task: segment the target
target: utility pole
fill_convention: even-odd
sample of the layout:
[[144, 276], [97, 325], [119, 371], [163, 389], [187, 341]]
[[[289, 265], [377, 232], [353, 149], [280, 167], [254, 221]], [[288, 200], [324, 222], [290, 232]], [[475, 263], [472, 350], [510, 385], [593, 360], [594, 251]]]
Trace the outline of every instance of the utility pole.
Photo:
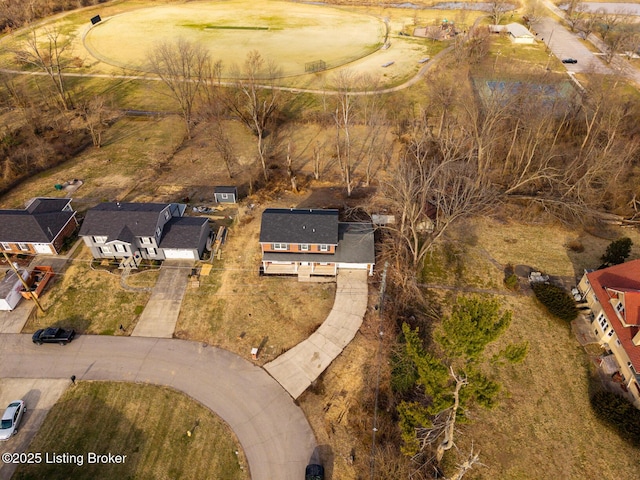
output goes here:
[[[3, 254], [7, 262], [15, 273], [22, 284], [25, 290], [25, 291], [29, 291], [30, 287], [28, 286], [26, 282], [21, 275], [19, 271], [15, 266], [10, 260], [7, 254], [3, 250]], [[36, 294], [31, 294], [31, 297], [34, 301], [41, 313], [44, 313], [44, 310], [38, 300]]]
[[370, 458], [370, 480], [374, 480], [375, 474], [375, 455], [376, 447], [377, 419], [379, 395], [380, 374], [381, 366], [383, 332], [382, 323], [382, 317], [384, 298], [386, 287], [386, 279], [388, 266], [388, 262], [385, 262], [381, 281], [378, 305], [378, 315], [379, 319], [378, 336], [377, 374], [374, 407], [374, 413], [372, 433], [372, 444]]

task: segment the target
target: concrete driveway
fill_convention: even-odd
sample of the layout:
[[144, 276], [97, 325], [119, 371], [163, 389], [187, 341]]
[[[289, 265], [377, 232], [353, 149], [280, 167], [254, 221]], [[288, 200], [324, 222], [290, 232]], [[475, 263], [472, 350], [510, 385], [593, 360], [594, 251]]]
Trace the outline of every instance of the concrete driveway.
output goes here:
[[[25, 401], [27, 407], [27, 411], [22, 421], [17, 434], [6, 442], [0, 442], [0, 453], [21, 453], [26, 451], [31, 441], [42, 424], [48, 412], [71, 383], [69, 379], [52, 380], [48, 379], [0, 379], [0, 415], [11, 401], [21, 399]], [[8, 464], [0, 463], [0, 480], [9, 480], [19, 464]]]
[[193, 261], [170, 261], [164, 260], [158, 279], [154, 287], [150, 298], [131, 335], [135, 336], [161, 338], [172, 338], [174, 332], [188, 280], [190, 269], [193, 265]]
[[75, 374], [79, 380], [108, 380], [149, 383], [172, 387], [185, 393], [218, 414], [236, 434], [246, 455], [253, 480], [299, 480], [304, 474], [304, 469], [316, 446], [314, 435], [303, 413], [283, 388], [263, 370], [232, 353], [199, 343], [173, 339], [159, 339], [132, 337], [80, 336], [67, 346], [49, 345], [37, 346], [32, 343], [29, 335], [3, 334], [0, 338], [0, 378], [25, 378], [68, 379]]
[[340, 270], [338, 273], [336, 294], [333, 308], [323, 324], [309, 337], [271, 362], [267, 363], [264, 367], [291, 395], [294, 399], [300, 396], [319, 376], [352, 340], [360, 327], [367, 307], [368, 295], [367, 272], [362, 270]]

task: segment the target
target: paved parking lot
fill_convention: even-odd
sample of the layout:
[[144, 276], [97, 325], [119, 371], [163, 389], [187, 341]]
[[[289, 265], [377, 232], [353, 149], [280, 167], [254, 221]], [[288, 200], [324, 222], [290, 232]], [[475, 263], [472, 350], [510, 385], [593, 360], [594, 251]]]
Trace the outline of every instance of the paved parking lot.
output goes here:
[[[43, 422], [48, 412], [71, 383], [69, 379], [0, 379], [0, 416], [11, 401], [21, 399], [25, 401], [27, 407], [27, 411], [22, 421], [17, 434], [6, 442], [0, 442], [0, 453], [19, 453], [27, 451], [28, 446]], [[9, 480], [17, 468], [17, 464], [5, 464], [0, 461], [0, 480]]]
[[612, 74], [611, 70], [581, 42], [577, 35], [570, 32], [553, 18], [545, 17], [534, 25], [534, 29], [537, 34], [537, 39], [544, 42], [555, 56], [560, 60], [567, 58], [573, 58], [579, 61], [575, 64], [565, 64], [567, 71], [573, 73], [583, 73], [590, 72], [606, 74]]

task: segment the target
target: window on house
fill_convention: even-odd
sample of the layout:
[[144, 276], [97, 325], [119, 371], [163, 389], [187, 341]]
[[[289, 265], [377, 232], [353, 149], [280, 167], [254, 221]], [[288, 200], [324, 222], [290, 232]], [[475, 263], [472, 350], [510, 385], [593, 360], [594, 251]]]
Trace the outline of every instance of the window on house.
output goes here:
[[612, 329], [608, 332], [607, 336], [608, 334], [608, 337], [612, 337], [614, 334], [614, 330]]
[[616, 343], [619, 348], [621, 345], [621, 343], [619, 339], [616, 339]]
[[167, 221], [170, 217], [170, 214], [168, 210], [164, 212], [164, 216]]
[[310, 245], [308, 244], [301, 244], [300, 246], [300, 250], [303, 251], [309, 251], [310, 247]]
[[602, 329], [603, 333], [606, 333], [609, 328], [610, 328], [608, 323], [605, 317], [601, 314], [598, 318], [599, 323]]
[[156, 256], [156, 249], [154, 248], [148, 248], [147, 251], [148, 255], [151, 256]]
[[112, 252], [111, 247], [109, 246], [104, 246], [99, 248], [102, 253], [105, 254], [111, 254]]
[[274, 243], [273, 246], [273, 250], [287, 250], [288, 248], [288, 244], [284, 243]]
[[4, 250], [11, 250], [11, 248], [9, 244], [9, 243], [2, 242], [1, 245]]
[[220, 194], [222, 199], [228, 199], [228, 195], [227, 193], [224, 193]]
[[159, 238], [160, 238], [161, 232], [161, 230], [159, 226], [156, 230], [156, 237]]
[[126, 247], [124, 245], [120, 244], [115, 244], [115, 251], [118, 252], [126, 252]]
[[107, 237], [105, 236], [93, 236], [93, 239], [94, 243], [99, 244], [106, 243], [107, 239]]
[[18, 245], [20, 250], [23, 251], [29, 251], [29, 248], [27, 244], [23, 243], [19, 243]]
[[140, 237], [140, 243], [143, 244], [150, 244], [152, 243], [152, 239], [149, 237]]
[[328, 252], [329, 250], [329, 245], [325, 244], [321, 244], [320, 246], [319, 244], [319, 250], [322, 252]]
[[624, 306], [622, 302], [620, 302], [616, 305], [616, 309], [618, 313], [622, 313], [624, 310]]

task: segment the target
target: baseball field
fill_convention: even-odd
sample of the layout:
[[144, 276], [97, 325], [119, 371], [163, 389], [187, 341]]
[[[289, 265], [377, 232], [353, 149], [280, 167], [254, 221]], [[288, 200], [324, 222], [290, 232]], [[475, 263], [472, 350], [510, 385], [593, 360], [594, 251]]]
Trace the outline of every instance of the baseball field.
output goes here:
[[306, 74], [314, 65], [329, 68], [340, 66], [373, 53], [383, 45], [387, 27], [382, 20], [373, 16], [309, 4], [261, 0], [219, 1], [193, 2], [138, 8], [104, 18], [84, 34], [84, 46], [90, 55], [109, 65], [148, 72], [147, 55], [155, 46], [170, 39], [183, 38], [197, 43], [208, 49], [214, 61], [219, 60], [228, 68], [244, 59], [248, 51], [255, 49], [264, 57], [276, 63], [284, 76]]

